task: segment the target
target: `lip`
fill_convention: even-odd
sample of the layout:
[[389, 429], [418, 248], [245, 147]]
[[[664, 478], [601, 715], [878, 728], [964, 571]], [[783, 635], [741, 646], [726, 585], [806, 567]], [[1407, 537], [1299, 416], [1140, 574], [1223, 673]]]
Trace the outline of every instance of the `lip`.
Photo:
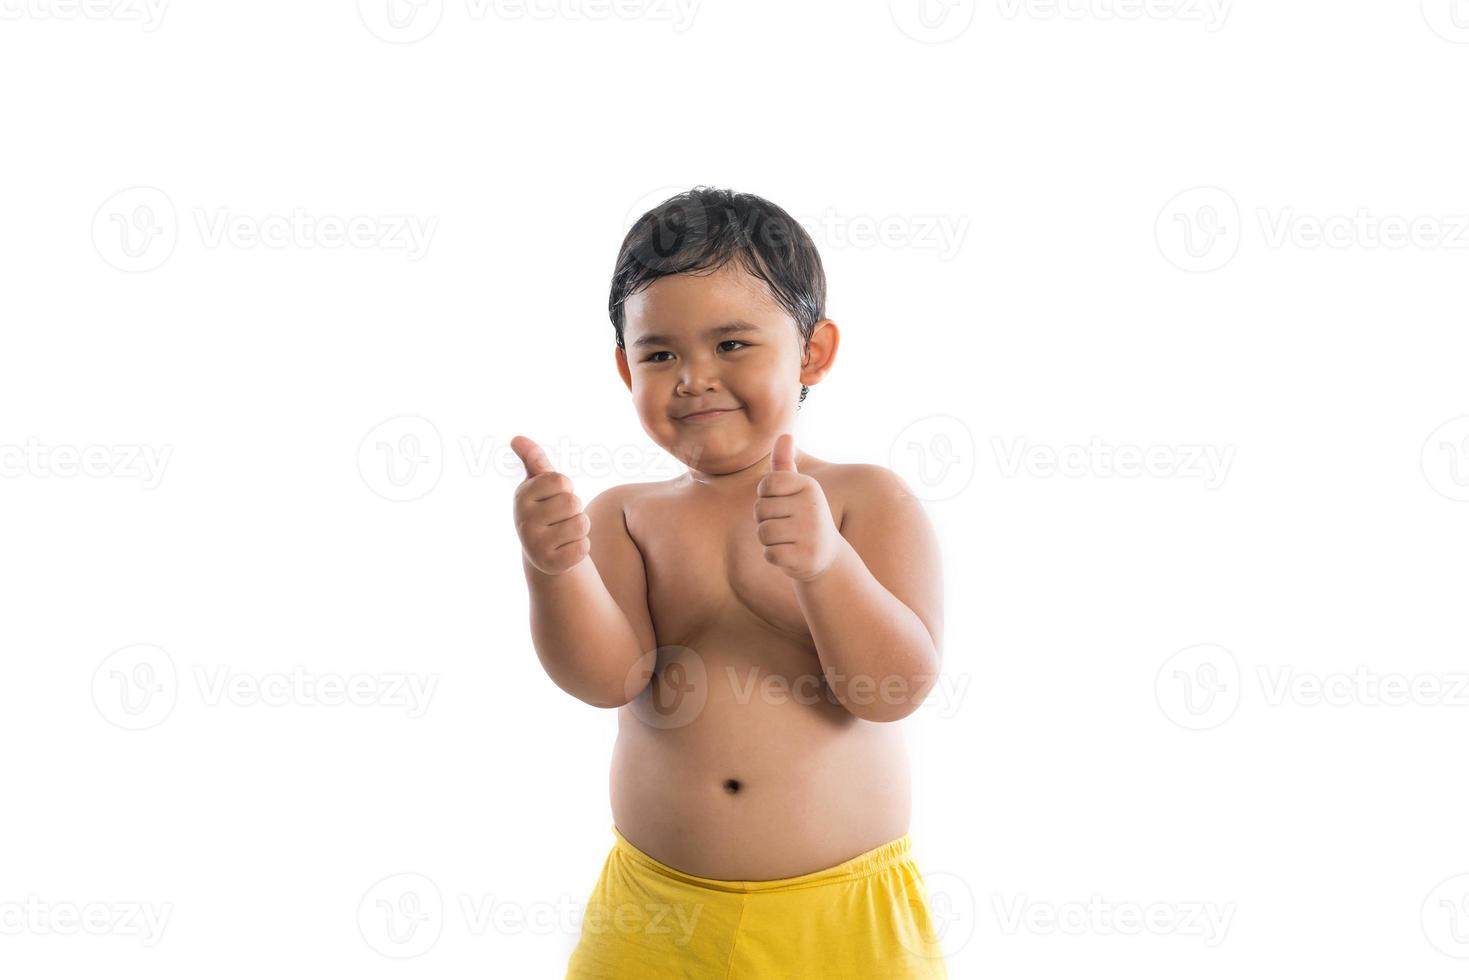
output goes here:
[[713, 409], [690, 414], [682, 416], [674, 416], [677, 421], [698, 421], [715, 418], [737, 410], [732, 409]]

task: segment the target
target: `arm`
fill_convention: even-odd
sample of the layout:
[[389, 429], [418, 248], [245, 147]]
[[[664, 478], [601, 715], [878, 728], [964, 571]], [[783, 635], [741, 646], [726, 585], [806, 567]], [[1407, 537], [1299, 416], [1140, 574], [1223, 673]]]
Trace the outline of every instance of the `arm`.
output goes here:
[[810, 478], [797, 482], [795, 473], [781, 474], [786, 457], [781, 456], [769, 478], [773, 496], [789, 489], [783, 500], [764, 506], [767, 516], [783, 515], [762, 526], [761, 539], [767, 546], [767, 558], [789, 573], [829, 685], [839, 701], [853, 714], [868, 721], [896, 721], [913, 712], [936, 682], [941, 663], [942, 587], [941, 557], [937, 538], [921, 505], [897, 476], [880, 466], [861, 467], [840, 530], [835, 526], [818, 483]]
[[936, 682], [942, 661], [940, 633], [942, 588], [937, 541], [917, 499], [907, 495], [905, 503], [896, 502], [858, 522], [863, 530], [846, 530], [834, 564], [812, 580], [794, 582], [795, 591], [829, 683], [841, 703], [857, 717], [876, 722], [897, 721], [916, 710]]
[[617, 707], [633, 699], [647, 683], [650, 670], [637, 671], [640, 665], [650, 667], [657, 647], [646, 602], [646, 585], [641, 556], [626, 529], [621, 502], [621, 487], [606, 491], [593, 500], [584, 513], [566, 477], [549, 470], [538, 450], [528, 451], [527, 468], [535, 471], [517, 492], [516, 516], [523, 543], [522, 563], [528, 587], [532, 639], [543, 668], [560, 689], [596, 707]]

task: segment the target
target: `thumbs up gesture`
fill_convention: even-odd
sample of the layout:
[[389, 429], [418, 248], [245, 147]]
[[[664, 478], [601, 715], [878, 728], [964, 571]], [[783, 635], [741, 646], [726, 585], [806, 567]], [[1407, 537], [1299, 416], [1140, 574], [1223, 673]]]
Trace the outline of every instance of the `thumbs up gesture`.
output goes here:
[[757, 485], [755, 512], [758, 539], [765, 547], [763, 557], [795, 580], [808, 581], [823, 573], [837, 558], [841, 539], [820, 484], [813, 477], [796, 472], [794, 437], [784, 432], [776, 440], [771, 456], [771, 469]]
[[590, 553], [590, 519], [584, 512], [581, 500], [575, 495], [569, 478], [553, 469], [544, 451], [535, 442], [524, 436], [515, 436], [509, 445], [525, 465], [526, 478], [514, 493], [514, 521], [527, 560], [541, 572], [552, 575], [561, 574], [576, 565]]

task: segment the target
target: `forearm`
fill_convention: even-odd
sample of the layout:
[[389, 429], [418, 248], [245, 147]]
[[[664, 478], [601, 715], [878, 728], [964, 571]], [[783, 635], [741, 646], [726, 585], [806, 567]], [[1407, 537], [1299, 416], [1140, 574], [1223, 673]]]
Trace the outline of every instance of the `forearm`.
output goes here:
[[836, 561], [813, 580], [793, 580], [796, 595], [817, 649], [823, 670], [835, 696], [853, 714], [868, 721], [896, 721], [915, 711], [937, 679], [941, 657], [924, 622], [912, 610], [875, 579], [853, 547], [843, 539]]
[[637, 695], [639, 687], [628, 685], [637, 663], [644, 653], [630, 623], [605, 585], [590, 557], [557, 576], [544, 573], [522, 558], [530, 599], [530, 623], [533, 642], [544, 669], [558, 686], [576, 698], [598, 707], [618, 707]]

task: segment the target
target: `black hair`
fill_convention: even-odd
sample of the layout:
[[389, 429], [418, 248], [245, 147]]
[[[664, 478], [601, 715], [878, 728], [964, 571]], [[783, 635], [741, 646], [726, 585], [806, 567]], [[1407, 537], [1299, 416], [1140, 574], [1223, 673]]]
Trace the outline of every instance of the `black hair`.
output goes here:
[[[624, 350], [625, 300], [659, 278], [675, 274], [717, 271], [732, 260], [766, 283], [775, 301], [794, 318], [806, 351], [815, 326], [825, 316], [826, 279], [817, 249], [805, 229], [782, 208], [756, 195], [705, 186], [698, 186], [670, 197], [641, 216], [624, 237], [617, 259], [610, 290], [609, 313], [615, 330], [617, 347]], [[805, 400], [809, 388], [802, 384], [798, 405]]]

